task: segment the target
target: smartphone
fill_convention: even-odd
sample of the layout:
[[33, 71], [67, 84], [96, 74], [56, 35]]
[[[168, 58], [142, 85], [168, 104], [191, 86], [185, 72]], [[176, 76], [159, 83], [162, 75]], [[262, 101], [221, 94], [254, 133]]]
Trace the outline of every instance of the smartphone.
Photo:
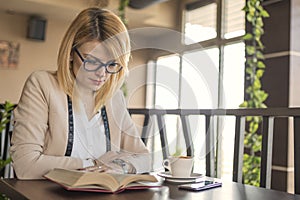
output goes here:
[[216, 181], [214, 181], [206, 180], [201, 182], [188, 184], [179, 185], [178, 188], [181, 189], [189, 190], [194, 191], [200, 191], [209, 189], [222, 186], [222, 182]]

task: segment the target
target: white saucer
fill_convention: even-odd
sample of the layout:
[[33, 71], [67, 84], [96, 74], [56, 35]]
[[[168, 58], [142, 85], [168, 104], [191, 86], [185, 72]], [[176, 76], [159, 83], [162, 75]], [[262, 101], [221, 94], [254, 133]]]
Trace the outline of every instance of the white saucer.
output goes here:
[[201, 174], [196, 173], [192, 173], [190, 177], [181, 177], [171, 176], [173, 175], [169, 173], [171, 172], [161, 172], [157, 174], [159, 176], [165, 178], [165, 181], [172, 182], [182, 183], [193, 182], [197, 182], [198, 180], [199, 179], [203, 177], [203, 175]]

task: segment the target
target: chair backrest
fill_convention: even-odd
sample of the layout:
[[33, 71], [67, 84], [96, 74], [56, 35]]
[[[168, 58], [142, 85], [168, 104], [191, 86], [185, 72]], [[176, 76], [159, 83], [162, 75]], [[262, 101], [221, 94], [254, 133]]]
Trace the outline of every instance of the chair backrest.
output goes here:
[[[9, 153], [11, 134], [12, 136], [13, 124], [13, 113], [11, 109], [8, 113], [9, 114], [9, 118], [4, 129], [0, 134], [0, 159], [2, 159], [4, 161], [10, 159]], [[11, 163], [10, 163], [0, 170], [0, 177], [8, 178], [13, 176], [13, 173]], [[4, 104], [0, 104], [0, 120], [4, 120], [2, 114], [4, 110]]]

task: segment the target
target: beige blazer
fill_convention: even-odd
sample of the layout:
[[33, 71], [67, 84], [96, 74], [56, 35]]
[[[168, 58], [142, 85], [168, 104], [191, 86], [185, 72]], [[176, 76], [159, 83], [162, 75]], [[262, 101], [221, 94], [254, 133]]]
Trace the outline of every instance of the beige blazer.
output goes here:
[[[64, 156], [67, 148], [68, 130], [68, 120], [67, 95], [60, 89], [57, 79], [56, 72], [38, 71], [30, 75], [26, 82], [18, 105], [14, 112], [15, 123], [11, 142], [12, 144], [10, 151], [13, 162], [13, 166], [17, 176], [20, 179], [39, 179], [51, 169], [56, 168], [78, 169], [83, 167], [82, 159]], [[136, 154], [129, 159], [136, 168], [138, 172], [145, 172], [150, 170], [150, 157], [147, 149], [141, 140], [137, 130], [130, 116], [127, 111], [125, 102], [121, 91], [118, 91], [111, 100], [106, 103], [106, 107], [110, 131], [111, 147], [111, 151], [124, 151]]]

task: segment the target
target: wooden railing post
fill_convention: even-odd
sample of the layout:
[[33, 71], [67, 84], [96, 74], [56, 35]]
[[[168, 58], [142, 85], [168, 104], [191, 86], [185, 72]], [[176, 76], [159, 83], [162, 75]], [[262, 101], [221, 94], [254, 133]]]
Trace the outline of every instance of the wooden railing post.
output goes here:
[[214, 145], [214, 123], [213, 116], [209, 115], [205, 115], [206, 123], [206, 131], [205, 135], [206, 139], [205, 141], [206, 149], [206, 175], [214, 177], [215, 175], [215, 164]]
[[272, 159], [273, 139], [273, 133], [274, 121], [274, 117], [270, 117], [267, 116], [263, 117], [262, 143], [261, 158], [261, 164], [260, 183], [260, 187], [264, 187], [270, 189], [271, 187], [271, 181], [272, 163]]
[[180, 115], [181, 120], [182, 124], [183, 134], [184, 132], [185, 145], [186, 143], [187, 156], [194, 156], [194, 147], [192, 139], [190, 126], [188, 116], [186, 115]]
[[294, 117], [294, 188], [295, 194], [300, 194], [300, 116], [296, 116], [298, 117]]
[[157, 118], [158, 126], [160, 134], [161, 146], [162, 147], [163, 159], [164, 159], [168, 158], [169, 154], [169, 150], [167, 138], [166, 134], [166, 130], [164, 116], [160, 114], [157, 114]]
[[148, 113], [149, 114], [145, 114], [144, 117], [144, 121], [142, 130], [142, 134], [141, 136], [142, 140], [144, 143], [146, 145], [148, 141], [149, 133], [149, 124], [150, 114]]
[[245, 124], [245, 117], [237, 116], [236, 117], [235, 136], [234, 148], [233, 165], [233, 181], [235, 182], [242, 183], [243, 174], [242, 172], [243, 164], [244, 144]]

